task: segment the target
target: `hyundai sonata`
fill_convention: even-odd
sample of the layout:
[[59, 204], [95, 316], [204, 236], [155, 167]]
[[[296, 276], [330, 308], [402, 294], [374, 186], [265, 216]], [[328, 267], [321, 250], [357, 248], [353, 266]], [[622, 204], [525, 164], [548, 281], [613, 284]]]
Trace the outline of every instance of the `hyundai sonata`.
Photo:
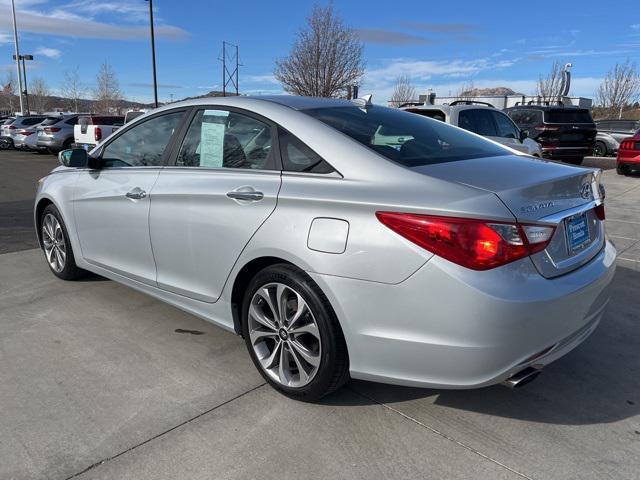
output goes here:
[[405, 385], [444, 388], [472, 388], [500, 383], [515, 386], [531, 381], [540, 369], [577, 346], [597, 327], [608, 300], [616, 253], [604, 232], [604, 195], [599, 171], [534, 159], [456, 127], [410, 113], [371, 104], [369, 100], [334, 100], [286, 96], [210, 98], [171, 104], [135, 119], [89, 152], [71, 149], [60, 153], [61, 166], [40, 181], [34, 210], [39, 240], [52, 273], [69, 281], [90, 271], [133, 287], [242, 336], [258, 370], [273, 387], [294, 398], [313, 400], [339, 388], [349, 377]]

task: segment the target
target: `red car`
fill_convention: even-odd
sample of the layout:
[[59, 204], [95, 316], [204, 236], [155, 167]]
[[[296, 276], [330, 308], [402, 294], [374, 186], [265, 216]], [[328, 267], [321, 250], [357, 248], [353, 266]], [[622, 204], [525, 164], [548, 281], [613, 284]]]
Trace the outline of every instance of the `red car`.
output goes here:
[[623, 140], [620, 144], [617, 156], [617, 173], [623, 175], [630, 173], [633, 170], [640, 170], [640, 129], [634, 136]]

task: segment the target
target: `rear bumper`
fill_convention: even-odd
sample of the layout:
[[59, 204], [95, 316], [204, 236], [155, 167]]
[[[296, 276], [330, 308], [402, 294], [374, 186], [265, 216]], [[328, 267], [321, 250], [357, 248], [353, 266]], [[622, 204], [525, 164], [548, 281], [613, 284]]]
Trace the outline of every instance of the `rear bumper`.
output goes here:
[[499, 383], [527, 366], [543, 366], [563, 356], [589, 336], [599, 323], [610, 295], [609, 289], [615, 270], [616, 248], [608, 241], [600, 253], [584, 266], [561, 277], [546, 279], [540, 276], [528, 258], [487, 272], [474, 272], [435, 257], [408, 279], [395, 286], [316, 274], [310, 274], [328, 296], [341, 322], [349, 350], [351, 376], [356, 378], [403, 385], [442, 388], [475, 388]]
[[44, 148], [49, 149], [61, 149], [62, 147], [63, 142], [61, 139], [51, 138], [44, 138], [40, 137], [37, 142], [37, 146], [44, 149]]
[[622, 154], [619, 152], [616, 160], [618, 165], [630, 165], [636, 167], [640, 167], [640, 152], [625, 152]]
[[551, 159], [574, 158], [578, 158], [593, 155], [593, 146], [542, 146], [541, 148], [543, 157]]

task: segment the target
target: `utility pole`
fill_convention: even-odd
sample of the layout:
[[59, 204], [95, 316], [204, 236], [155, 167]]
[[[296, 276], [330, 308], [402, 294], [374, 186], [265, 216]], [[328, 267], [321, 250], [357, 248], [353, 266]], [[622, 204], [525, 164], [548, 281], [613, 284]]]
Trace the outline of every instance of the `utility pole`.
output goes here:
[[26, 111], [29, 116], [30, 114], [30, 110], [28, 96], [28, 84], [27, 80], [25, 60], [32, 60], [34, 59], [33, 55], [20, 55], [17, 57], [14, 54], [14, 59], [17, 58], [18, 61], [22, 60], [22, 67], [24, 83], [24, 90], [20, 93], [24, 93], [25, 100], [24, 102]]
[[[223, 64], [222, 74], [223, 96], [226, 96], [227, 92], [227, 87], [230, 83], [235, 89], [235, 96], [239, 95], [239, 81], [238, 77], [240, 64], [239, 61], [239, 50], [238, 46], [225, 41], [223, 41], [222, 56], [219, 60], [221, 60]], [[227, 60], [229, 60], [235, 64], [235, 68], [231, 71], [227, 65]], [[232, 52], [229, 56], [227, 53], [227, 46], [231, 47]]]
[[151, 41], [152, 59], [153, 81], [154, 99], [154, 103], [156, 109], [158, 106], [157, 77], [156, 74], [156, 66], [155, 43], [154, 29], [153, 6], [153, 0], [147, 0], [149, 3], [150, 32]]
[[14, 36], [15, 52], [16, 67], [18, 76], [19, 86], [20, 111], [24, 116], [24, 110], [22, 94], [23, 88], [22, 82], [22, 78], [20, 66], [20, 59], [18, 39], [16, 17], [15, 4], [15, 0], [12, 0], [12, 7]]

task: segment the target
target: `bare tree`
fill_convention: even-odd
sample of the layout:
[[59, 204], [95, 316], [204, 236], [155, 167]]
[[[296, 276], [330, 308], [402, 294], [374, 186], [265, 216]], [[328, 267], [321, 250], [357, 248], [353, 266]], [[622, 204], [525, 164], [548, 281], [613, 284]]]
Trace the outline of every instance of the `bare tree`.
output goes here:
[[51, 92], [45, 80], [39, 76], [30, 81], [28, 88], [29, 98], [29, 109], [39, 113], [44, 113], [49, 108]]
[[640, 99], [640, 77], [635, 64], [626, 59], [625, 63], [615, 65], [606, 75], [599, 87], [596, 93], [596, 100], [597, 104], [605, 109], [608, 117], [613, 117], [617, 115], [621, 119], [624, 107], [632, 107], [634, 103]]
[[113, 109], [117, 107], [117, 103], [122, 97], [118, 79], [113, 69], [110, 64], [105, 62], [101, 65], [98, 73], [96, 77], [96, 86], [93, 93], [94, 98], [97, 102], [97, 110], [101, 113], [111, 113]]
[[63, 75], [63, 80], [60, 88], [61, 96], [65, 97], [68, 106], [72, 111], [77, 112], [79, 111], [78, 104], [80, 99], [85, 91], [84, 87], [80, 79], [79, 68], [77, 67], [74, 69], [65, 71]]
[[562, 92], [563, 80], [562, 81], [563, 74], [562, 74], [564, 66], [558, 61], [554, 61], [550, 70], [547, 76], [540, 75], [537, 84], [536, 95], [540, 97], [543, 102], [552, 101], [558, 99]]
[[0, 97], [2, 98], [2, 102], [0, 109], [6, 109], [8, 113], [13, 114], [16, 110], [19, 103], [18, 92], [18, 83], [14, 74], [13, 70], [8, 70], [0, 83]]
[[392, 96], [389, 103], [392, 107], [398, 107], [404, 103], [412, 101], [416, 99], [416, 88], [412, 85], [410, 77], [407, 75], [402, 75], [397, 77]]
[[470, 81], [461, 85], [456, 95], [457, 100], [461, 100], [465, 101], [472, 100], [475, 95], [475, 87], [473, 81]]
[[307, 21], [307, 27], [300, 31], [288, 57], [276, 61], [274, 73], [276, 79], [282, 83], [285, 90], [293, 94], [320, 97], [345, 97], [349, 86], [359, 83], [364, 73], [363, 46], [355, 31], [344, 24], [341, 18], [336, 15], [331, 4], [325, 7], [315, 6]]

